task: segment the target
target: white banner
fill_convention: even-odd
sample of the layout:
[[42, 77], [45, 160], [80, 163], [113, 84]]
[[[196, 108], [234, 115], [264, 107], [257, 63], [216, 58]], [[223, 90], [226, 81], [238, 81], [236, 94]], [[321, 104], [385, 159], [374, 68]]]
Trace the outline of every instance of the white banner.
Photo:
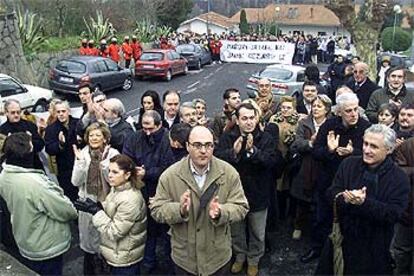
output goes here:
[[264, 41], [233, 41], [223, 40], [221, 49], [220, 50], [220, 56], [222, 61], [229, 62], [256, 63], [272, 63], [291, 64], [293, 58], [295, 47], [294, 43]]

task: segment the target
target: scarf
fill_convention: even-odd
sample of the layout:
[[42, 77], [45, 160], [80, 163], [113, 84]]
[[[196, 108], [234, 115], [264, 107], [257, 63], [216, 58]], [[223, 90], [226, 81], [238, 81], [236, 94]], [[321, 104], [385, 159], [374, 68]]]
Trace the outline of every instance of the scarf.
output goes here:
[[88, 169], [88, 174], [86, 186], [87, 193], [97, 197], [98, 201], [103, 201], [106, 195], [104, 193], [102, 175], [101, 177], [100, 163], [102, 160], [102, 153], [103, 155], [102, 149], [90, 149], [90, 153], [91, 159], [90, 165]]
[[386, 158], [381, 164], [374, 168], [371, 168], [365, 164], [362, 167], [362, 175], [361, 180], [364, 186], [366, 186], [371, 192], [371, 194], [375, 196], [377, 194], [379, 181], [380, 177], [383, 175], [392, 167], [393, 163], [391, 157], [387, 156]]

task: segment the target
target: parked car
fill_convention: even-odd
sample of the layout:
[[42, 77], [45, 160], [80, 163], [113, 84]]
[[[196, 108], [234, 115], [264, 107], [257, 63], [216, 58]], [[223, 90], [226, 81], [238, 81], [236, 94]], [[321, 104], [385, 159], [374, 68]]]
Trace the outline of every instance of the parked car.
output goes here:
[[207, 49], [196, 44], [183, 44], [178, 46], [177, 45], [176, 50], [182, 57], [186, 58], [188, 62], [188, 66], [197, 70], [200, 70], [202, 66], [212, 63], [212, 59], [211, 54]]
[[30, 85], [23, 84], [17, 79], [12, 77], [5, 74], [0, 74], [0, 113], [4, 113], [3, 106], [4, 102], [10, 99], [15, 99], [19, 101], [22, 109], [29, 109], [33, 112], [43, 112], [47, 111], [48, 105], [53, 96], [53, 92], [50, 90]]
[[269, 65], [264, 69], [254, 74], [250, 77], [248, 81], [247, 88], [254, 91], [257, 91], [257, 85], [258, 81], [262, 78], [269, 78], [272, 84], [272, 93], [277, 96], [298, 96], [301, 92], [302, 86], [305, 80], [305, 68], [300, 66], [292, 65], [274, 64], [276, 65]]
[[122, 67], [110, 59], [96, 56], [73, 56], [75, 57], [66, 58], [59, 60], [56, 65], [49, 72], [49, 84], [51, 89], [57, 92], [72, 94], [77, 94], [79, 87], [83, 85], [87, 84], [91, 87], [93, 91], [99, 90], [103, 92], [118, 88], [122, 88], [124, 90], [130, 90], [133, 85], [133, 79], [131, 70]]
[[166, 81], [170, 81], [174, 75], [181, 74], [187, 74], [188, 70], [188, 61], [184, 58], [179, 55], [175, 50], [151, 49], [153, 50], [144, 51], [139, 60], [136, 61], [135, 68], [135, 75], [139, 80], [146, 76], [151, 77], [163, 77]]

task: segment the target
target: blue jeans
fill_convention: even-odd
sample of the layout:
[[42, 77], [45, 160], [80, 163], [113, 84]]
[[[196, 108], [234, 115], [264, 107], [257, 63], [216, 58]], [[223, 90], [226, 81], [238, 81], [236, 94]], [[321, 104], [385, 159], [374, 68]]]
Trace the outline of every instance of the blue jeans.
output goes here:
[[130, 266], [124, 267], [115, 267], [111, 266], [111, 275], [115, 275], [113, 276], [120, 275], [140, 275], [140, 264], [139, 262]]
[[62, 275], [63, 263], [63, 255], [58, 256], [51, 259], [40, 261], [35, 261], [29, 260], [25, 258], [24, 259], [23, 263], [29, 268], [40, 275]]

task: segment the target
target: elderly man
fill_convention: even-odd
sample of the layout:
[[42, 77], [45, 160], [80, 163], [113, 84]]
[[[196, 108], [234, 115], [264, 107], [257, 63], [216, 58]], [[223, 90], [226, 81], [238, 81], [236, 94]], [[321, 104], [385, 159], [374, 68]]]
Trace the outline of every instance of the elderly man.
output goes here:
[[[342, 244], [343, 262], [343, 275], [393, 275], [393, 269], [391, 264], [390, 247], [394, 225], [398, 220], [407, 206], [409, 190], [409, 182], [407, 176], [393, 161], [391, 155], [396, 145], [396, 136], [394, 131], [385, 125], [376, 124], [366, 129], [363, 138], [363, 145], [362, 156], [353, 156], [343, 161], [336, 174], [332, 185], [327, 192], [327, 196], [332, 204], [336, 200], [337, 212], [343, 238]], [[333, 275], [333, 269], [332, 246], [326, 246], [316, 273], [322, 275]]]
[[55, 105], [55, 111], [57, 115], [57, 120], [46, 128], [45, 133], [45, 149], [48, 154], [52, 156], [56, 156], [57, 168], [57, 177], [59, 184], [63, 189], [66, 196], [74, 203], [78, 197], [78, 189], [71, 182], [73, 167], [75, 158], [73, 149], [73, 145], [77, 145], [76, 129], [79, 119], [73, 118], [70, 114], [70, 107], [68, 101], [58, 101]]
[[155, 196], [150, 206], [152, 215], [158, 222], [170, 224], [171, 229], [172, 251], [172, 258], [176, 266], [176, 275], [227, 275], [232, 254], [231, 245], [230, 224], [243, 220], [249, 209], [237, 171], [229, 164], [213, 156], [214, 143], [213, 136], [210, 130], [202, 126], [196, 126], [191, 130], [187, 144], [189, 156], [171, 166], [161, 175]]
[[367, 64], [363, 62], [359, 62], [354, 65], [353, 76], [346, 84], [357, 96], [359, 100], [359, 104], [362, 108], [366, 109], [368, 104], [369, 99], [372, 93], [379, 88], [375, 83], [370, 80], [368, 76], [369, 72], [369, 68]]
[[272, 89], [271, 81], [267, 78], [262, 78], [258, 81], [257, 86], [257, 94], [255, 100], [262, 112], [262, 114], [261, 119], [265, 121], [266, 122], [268, 122], [271, 116], [275, 113], [277, 108], [277, 104], [273, 96]]
[[[162, 119], [159, 113], [154, 110], [148, 110], [142, 116], [142, 129], [138, 131], [129, 137], [124, 144], [123, 153], [132, 158], [137, 165], [137, 169], [146, 186], [142, 189], [147, 205], [149, 203], [150, 197], [154, 197], [160, 175], [175, 161], [170, 145], [168, 134], [168, 129], [162, 127]], [[169, 244], [166, 225], [161, 225], [157, 223], [149, 216], [147, 222], [147, 238], [143, 264], [145, 271], [150, 273], [155, 269], [157, 264], [156, 251], [156, 245], [157, 237], [162, 237], [168, 245]], [[167, 256], [170, 254], [168, 246], [165, 249]]]
[[111, 98], [104, 101], [102, 107], [104, 112], [103, 116], [106, 123], [107, 123], [111, 133], [110, 145], [114, 148], [121, 152], [123, 148], [124, 143], [128, 137], [133, 136], [134, 132], [131, 125], [124, 119], [125, 110], [124, 106], [120, 100], [115, 98]]
[[181, 104], [180, 108], [180, 112], [179, 112], [181, 123], [186, 123], [190, 125], [192, 127], [196, 126], [198, 123], [197, 115], [197, 111], [193, 103], [191, 102], [185, 102]]
[[[277, 151], [276, 139], [268, 132], [261, 130], [258, 124], [258, 112], [252, 104], [248, 103], [243, 103], [236, 109], [237, 126], [222, 135], [215, 153], [216, 156], [230, 163], [239, 172], [242, 183], [250, 208], [245, 220], [232, 224], [232, 239], [233, 249], [236, 259], [231, 269], [231, 273], [240, 273], [247, 259], [248, 264], [247, 275], [254, 276], [258, 274], [260, 258], [265, 254], [265, 234], [267, 213], [267, 209], [270, 203], [270, 195], [269, 191], [271, 186], [276, 180], [273, 176], [272, 171], [282, 159], [280, 152]], [[249, 234], [247, 240], [246, 230]]]
[[385, 103], [393, 103], [399, 107], [403, 104], [410, 103], [414, 102], [414, 91], [408, 91], [405, 86], [405, 82], [406, 72], [404, 67], [394, 67], [387, 70], [387, 80], [388, 86], [385, 88], [381, 88], [373, 92], [369, 100], [368, 105], [366, 109], [366, 113], [368, 117], [371, 122], [377, 122], [377, 113], [381, 105]]
[[163, 95], [163, 104], [164, 114], [159, 114], [163, 117], [162, 125], [164, 128], [171, 129], [172, 125], [179, 123], [180, 121], [179, 114], [178, 116], [180, 105], [180, 96], [177, 90], [167, 90]]
[[37, 126], [33, 123], [28, 121], [21, 118], [21, 114], [22, 110], [19, 101], [14, 99], [10, 99], [5, 101], [4, 106], [4, 110], [6, 114], [7, 121], [0, 126], [0, 133], [7, 136], [14, 133], [20, 132], [24, 132], [29, 134], [33, 145], [34, 155], [34, 165], [36, 169], [44, 169], [43, 165], [39, 157], [39, 153], [43, 150], [44, 146], [44, 141], [38, 132]]
[[312, 154], [314, 159], [320, 162], [320, 172], [316, 186], [316, 219], [312, 233], [312, 249], [303, 256], [300, 260], [305, 263], [309, 262], [319, 257], [324, 243], [329, 234], [332, 223], [332, 202], [328, 202], [325, 197], [325, 192], [330, 185], [339, 166], [344, 159], [352, 155], [361, 155], [362, 149], [362, 139], [364, 132], [371, 124], [360, 117], [358, 111], [358, 105], [359, 101], [357, 97], [354, 93], [346, 93], [337, 97], [337, 112], [338, 116], [327, 120], [319, 129], [313, 148]]

